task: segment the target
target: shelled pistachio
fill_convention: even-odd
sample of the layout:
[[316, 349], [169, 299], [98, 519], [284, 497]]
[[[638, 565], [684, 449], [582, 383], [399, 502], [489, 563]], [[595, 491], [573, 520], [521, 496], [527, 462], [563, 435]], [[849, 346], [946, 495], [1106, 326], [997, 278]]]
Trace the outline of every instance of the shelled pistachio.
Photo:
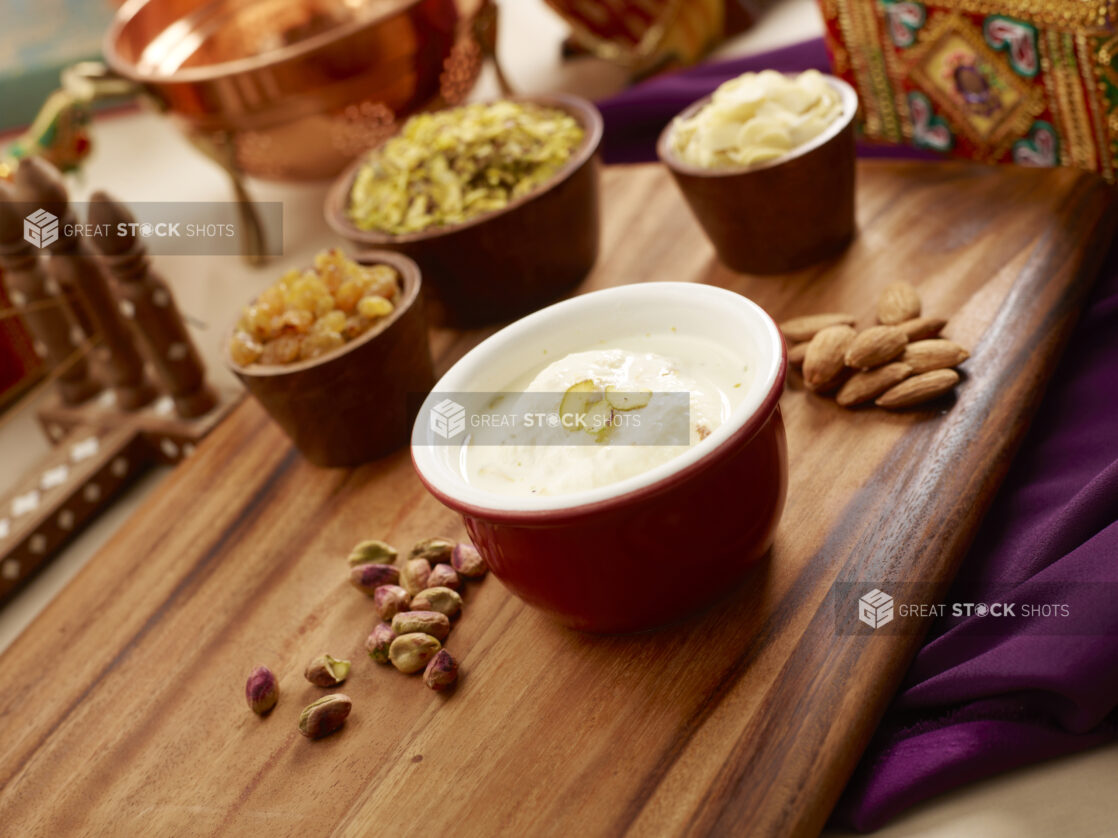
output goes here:
[[350, 565], [357, 565], [374, 563], [385, 564], [394, 564], [398, 557], [398, 552], [395, 548], [383, 541], [377, 540], [367, 540], [359, 543], [351, 550], [347, 560]]
[[429, 611], [439, 612], [450, 618], [454, 618], [460, 613], [462, 606], [461, 596], [455, 591], [449, 588], [440, 586], [434, 586], [421, 591], [412, 601], [411, 608], [418, 612]]
[[433, 690], [440, 692], [450, 690], [458, 681], [458, 662], [443, 648], [428, 662], [424, 674], [424, 682], [426, 686]]
[[376, 625], [366, 640], [365, 647], [370, 657], [378, 663], [389, 663], [389, 648], [397, 636], [388, 623], [382, 622]]
[[277, 703], [279, 695], [278, 683], [274, 674], [266, 666], [256, 666], [246, 681], [245, 694], [248, 705], [253, 712], [262, 716], [270, 712]]
[[346, 695], [338, 693], [325, 696], [305, 707], [299, 718], [299, 731], [305, 736], [312, 739], [322, 738], [338, 730], [344, 723], [352, 710], [352, 700]]
[[345, 681], [348, 676], [351, 666], [349, 661], [335, 658], [328, 654], [324, 654], [317, 657], [310, 662], [304, 672], [305, 678], [312, 684], [322, 687], [335, 687]]
[[460, 575], [470, 579], [483, 577], [488, 569], [486, 562], [473, 545], [464, 542], [456, 545], [452, 553], [451, 562], [453, 569]]
[[420, 671], [441, 648], [441, 643], [437, 638], [423, 633], [412, 633], [396, 637], [392, 642], [389, 649], [389, 658], [392, 664], [400, 671], [406, 674], [410, 674]]
[[350, 583], [356, 588], [370, 597], [375, 596], [376, 589], [384, 585], [397, 585], [400, 580], [400, 572], [395, 566], [384, 564], [373, 563], [357, 565], [350, 569]]
[[395, 585], [382, 585], [375, 590], [374, 597], [374, 606], [382, 620], [389, 621], [398, 613], [409, 609], [411, 602], [411, 597], [405, 588]]
[[448, 616], [438, 611], [429, 610], [427, 611], [407, 611], [396, 614], [391, 621], [392, 630], [400, 636], [412, 633], [421, 633], [430, 635], [441, 641], [446, 639], [450, 631], [450, 624]]

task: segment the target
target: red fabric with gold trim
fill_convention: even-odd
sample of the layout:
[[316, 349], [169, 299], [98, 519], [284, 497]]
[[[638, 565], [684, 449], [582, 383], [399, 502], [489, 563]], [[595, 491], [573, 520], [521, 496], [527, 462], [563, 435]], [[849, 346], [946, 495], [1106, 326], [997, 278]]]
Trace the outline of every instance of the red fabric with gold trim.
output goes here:
[[826, 40], [836, 74], [848, 80], [860, 93], [864, 134], [871, 139], [908, 144], [985, 162], [1043, 166], [1064, 165], [1095, 171], [1114, 181], [1118, 149], [1118, 38], [1112, 25], [1117, 0], [990, 0], [819, 0], [826, 24]]

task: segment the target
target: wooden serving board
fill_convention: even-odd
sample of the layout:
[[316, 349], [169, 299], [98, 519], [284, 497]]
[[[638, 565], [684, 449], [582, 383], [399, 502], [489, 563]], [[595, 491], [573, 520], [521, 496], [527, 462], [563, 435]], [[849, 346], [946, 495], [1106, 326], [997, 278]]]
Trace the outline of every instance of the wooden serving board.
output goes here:
[[[370, 601], [348, 585], [344, 558], [354, 541], [379, 536], [405, 549], [421, 536], [464, 536], [460, 521], [425, 494], [405, 451], [355, 471], [319, 470], [305, 464], [255, 402], [247, 401], [177, 470], [0, 659], [0, 830], [7, 834], [519, 836], [622, 835], [810, 835], [821, 828], [921, 639], [916, 633], [838, 632], [829, 594], [837, 580], [883, 583], [898, 600], [933, 599], [948, 584], [1025, 430], [1112, 232], [1111, 192], [1090, 177], [1063, 170], [990, 169], [964, 164], [869, 163], [860, 167], [858, 240], [837, 263], [778, 280], [737, 276], [720, 267], [665, 172], [654, 166], [607, 170], [604, 175], [604, 248], [587, 288], [665, 279], [709, 282], [746, 293], [778, 317], [847, 309], [869, 319], [877, 291], [890, 280], [906, 278], [918, 285], [928, 313], [952, 316], [948, 334], [973, 351], [951, 409], [895, 414], [874, 409], [851, 412], [804, 392], [794, 375], [783, 401], [791, 463], [788, 503], [770, 559], [717, 607], [666, 629], [637, 636], [594, 637], [559, 628], [509, 595], [494, 577], [472, 586], [448, 647], [463, 661], [457, 692], [446, 697], [366, 658], [362, 642], [376, 621]], [[301, 677], [307, 660], [325, 651], [355, 661], [345, 688], [355, 707], [343, 731], [317, 743], [296, 732], [299, 709], [322, 693]], [[282, 699], [271, 716], [259, 720], [243, 704], [244, 677], [260, 662], [280, 676]], [[439, 331], [432, 339], [443, 370], [485, 334]]]

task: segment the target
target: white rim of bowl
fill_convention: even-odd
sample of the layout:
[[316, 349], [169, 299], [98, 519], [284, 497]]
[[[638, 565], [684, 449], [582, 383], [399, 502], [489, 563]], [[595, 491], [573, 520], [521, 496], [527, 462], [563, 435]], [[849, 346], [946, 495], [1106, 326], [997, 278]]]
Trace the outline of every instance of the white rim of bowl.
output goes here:
[[[605, 289], [564, 300], [513, 322], [477, 345], [447, 371], [424, 400], [413, 428], [412, 458], [418, 472], [435, 490], [467, 506], [499, 512], [527, 513], [571, 510], [615, 498], [650, 486], [685, 469], [712, 453], [752, 419], [769, 395], [781, 372], [783, 339], [774, 319], [757, 304], [741, 294], [714, 286], [685, 282], [648, 282]], [[471, 485], [451, 461], [458, 458], [440, 455], [440, 451], [460, 451], [461, 445], [415, 444], [414, 439], [434, 440], [434, 432], [424, 422], [439, 392], [471, 392], [471, 382], [490, 357], [515, 350], [517, 343], [549, 321], [629, 297], [637, 297], [656, 293], [683, 305], [682, 297], [705, 296], [709, 301], [722, 303], [722, 310], [746, 323], [759, 342], [771, 348], [769, 364], [758, 368], [743, 401], [733, 409], [728, 419], [707, 437], [678, 456], [647, 471], [618, 482], [588, 490], [551, 496], [520, 496], [495, 493]]]

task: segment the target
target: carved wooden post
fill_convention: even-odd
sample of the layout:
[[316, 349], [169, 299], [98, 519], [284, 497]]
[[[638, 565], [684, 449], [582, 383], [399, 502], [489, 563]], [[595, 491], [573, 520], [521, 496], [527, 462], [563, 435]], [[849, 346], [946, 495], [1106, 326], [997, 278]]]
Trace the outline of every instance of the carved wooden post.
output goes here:
[[48, 163], [33, 158], [20, 164], [21, 184], [24, 189], [23, 199], [40, 205], [59, 218], [58, 240], [49, 245], [52, 256], [49, 269], [61, 286], [79, 288], [102, 344], [100, 353], [106, 376], [116, 395], [118, 405], [125, 410], [135, 410], [151, 402], [157, 393], [145, 374], [144, 360], [135, 343], [129, 325], [125, 322], [107, 279], [96, 260], [80, 237], [65, 234], [77, 225], [60, 172]]
[[91, 199], [89, 221], [113, 232], [93, 239], [105, 266], [115, 279], [124, 303], [130, 305], [135, 325], [148, 350], [160, 383], [173, 397], [177, 413], [183, 418], [193, 418], [207, 413], [216, 403], [216, 397], [206, 384], [204, 366], [166, 283], [152, 271], [145, 249], [135, 236], [135, 219], [126, 207], [99, 190]]
[[[20, 199], [28, 203], [63, 205], [67, 204], [67, 194], [59, 172], [52, 164], [39, 157], [31, 157], [21, 160], [14, 177], [16, 192]], [[71, 301], [71, 310], [84, 337], [91, 337], [97, 334], [97, 326], [89, 312], [83, 291], [73, 280], [70, 271], [52, 269], [48, 262], [47, 271]], [[63, 237], [62, 222], [59, 227], [59, 240]]]
[[69, 357], [79, 349], [81, 342], [76, 323], [71, 317], [63, 300], [51, 293], [39, 251], [24, 239], [24, 218], [12, 188], [0, 181], [0, 260], [13, 303], [27, 309], [21, 314], [35, 342], [36, 350], [53, 369], [69, 361], [69, 365], [60, 373], [57, 383], [62, 400], [68, 404], [80, 403], [100, 390], [100, 385], [90, 377], [89, 367], [84, 356], [74, 360]]

